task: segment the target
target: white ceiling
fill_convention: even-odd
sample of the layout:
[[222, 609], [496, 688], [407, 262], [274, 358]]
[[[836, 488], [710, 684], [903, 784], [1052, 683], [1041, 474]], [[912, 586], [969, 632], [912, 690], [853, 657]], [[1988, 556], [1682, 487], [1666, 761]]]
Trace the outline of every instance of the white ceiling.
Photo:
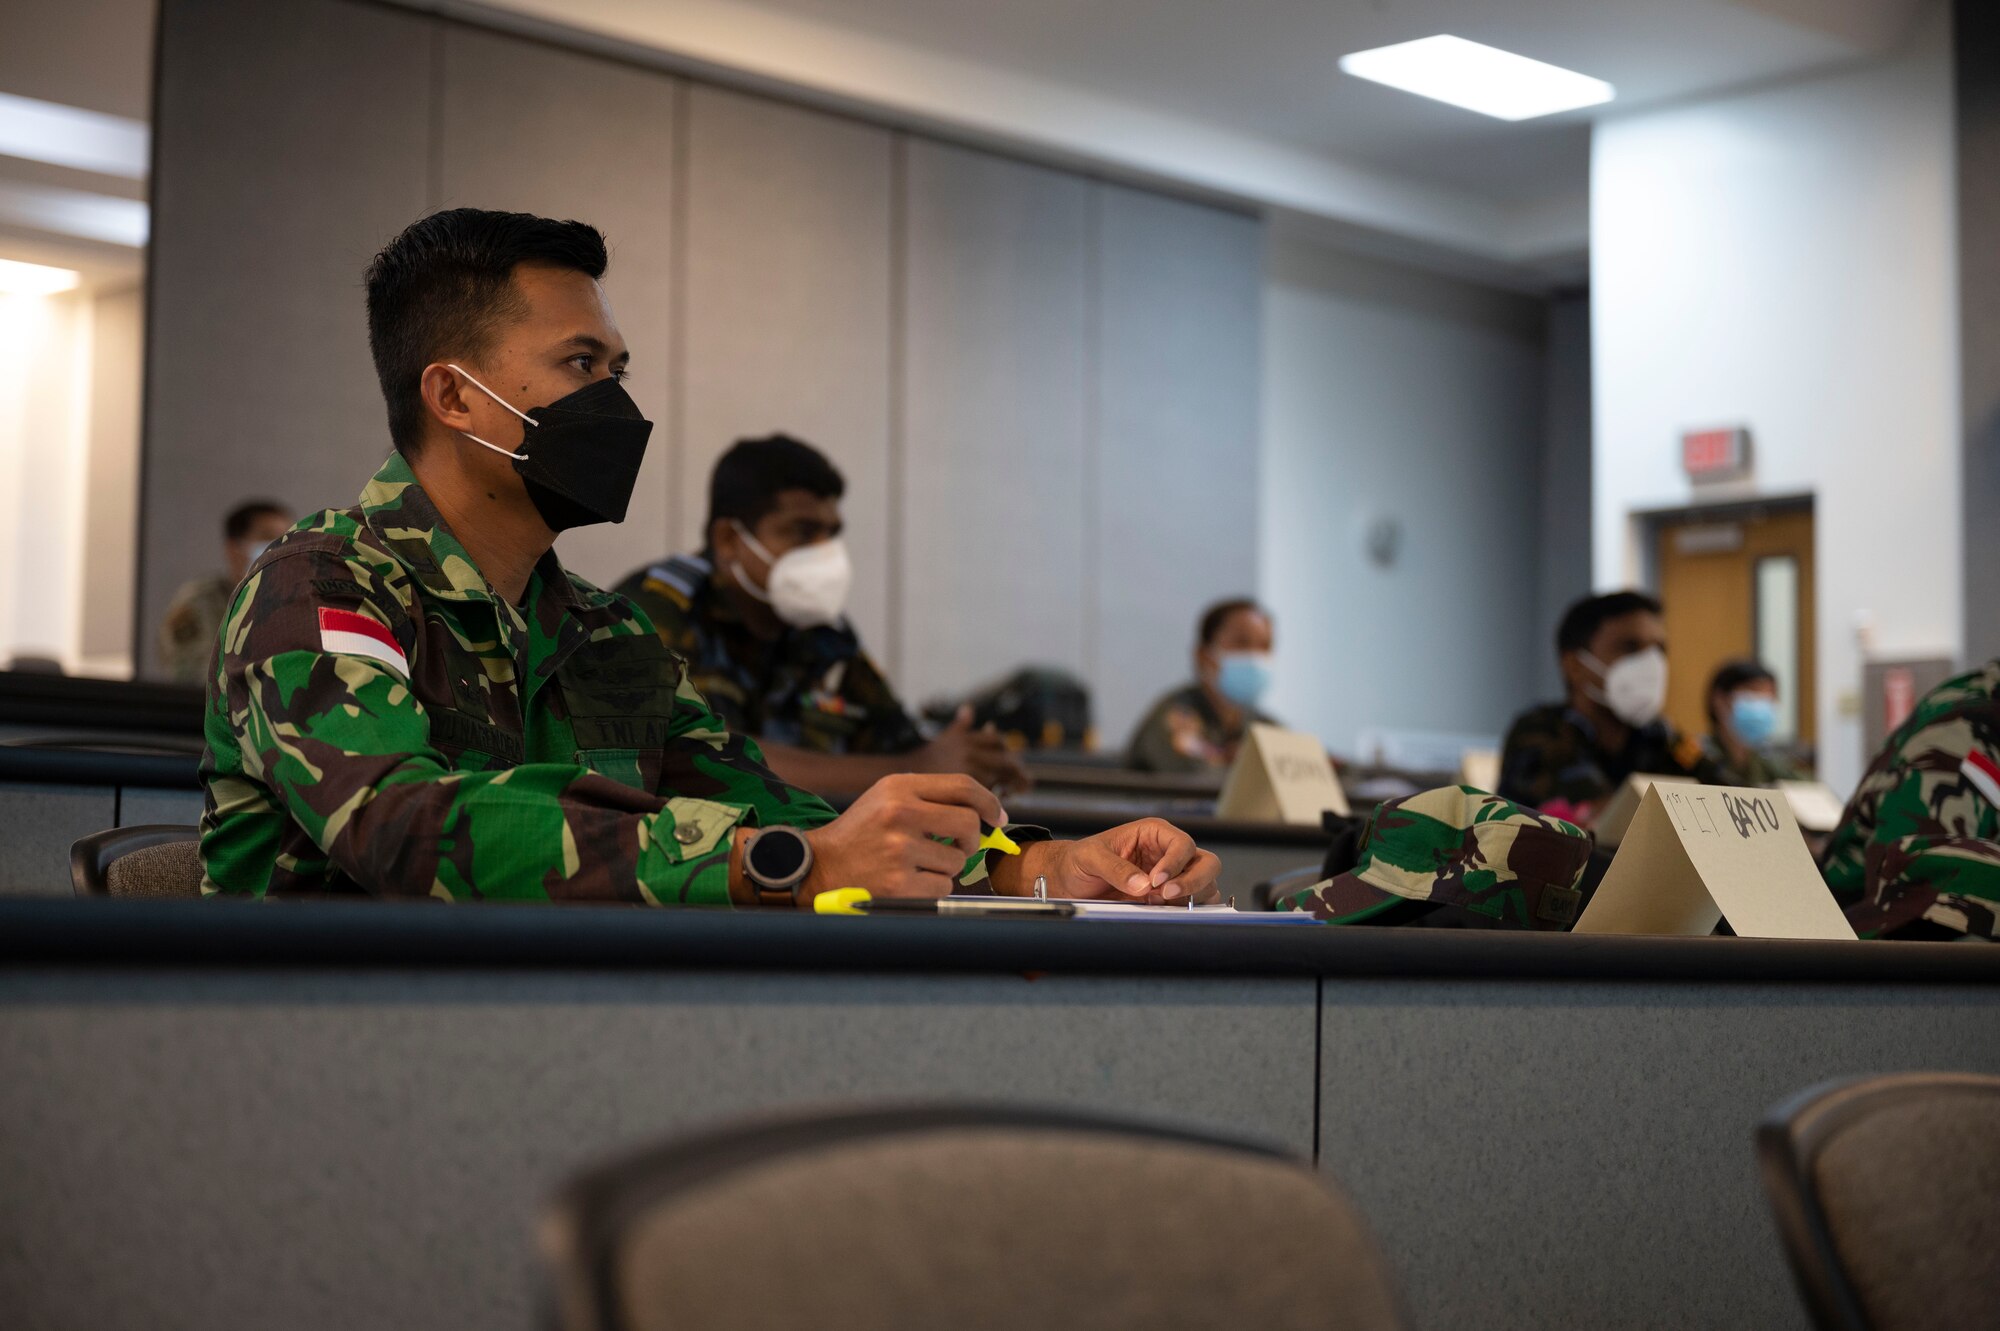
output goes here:
[[1878, 53], [1908, 31], [1923, 0], [750, 0], [754, 8], [850, 27], [892, 41], [1035, 75], [1280, 143], [1513, 202], [1583, 188], [1588, 149], [1587, 112], [1510, 125], [1343, 75], [1335, 67], [1340, 55], [1446, 31], [1605, 79], [1618, 88], [1614, 111], [1802, 73]]
[[[414, 8], [457, 12], [795, 93], [806, 98], [1149, 180], [1175, 181], [1263, 206], [1282, 219], [1329, 227], [1362, 243], [1404, 244], [1415, 257], [1534, 280], [1575, 261], [1586, 245], [1590, 117], [1817, 72], [1884, 53], [1904, 38], [1929, 0], [398, 0]], [[136, 118], [148, 116], [154, 0], [0, 0], [0, 90]], [[1518, 124], [1499, 122], [1339, 74], [1341, 54], [1447, 31], [1611, 80], [1620, 95], [1610, 107]], [[0, 160], [0, 178], [135, 196], [139, 186]]]

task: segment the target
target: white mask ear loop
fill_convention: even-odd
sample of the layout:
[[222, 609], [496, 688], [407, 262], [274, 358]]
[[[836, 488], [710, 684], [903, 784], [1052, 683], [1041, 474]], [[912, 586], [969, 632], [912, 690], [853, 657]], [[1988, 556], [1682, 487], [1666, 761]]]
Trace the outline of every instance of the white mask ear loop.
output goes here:
[[[529, 426], [538, 426], [538, 422], [520, 411], [494, 393], [476, 378], [456, 364], [448, 363], [447, 367], [461, 375], [502, 407], [514, 414]], [[467, 438], [505, 456], [512, 458], [520, 456], [517, 452], [491, 443], [467, 432], [459, 431]]]
[[[771, 601], [770, 595], [749, 579], [740, 561], [731, 560], [731, 571], [739, 587], [754, 598], [768, 605]], [[740, 536], [767, 566], [767, 570], [775, 568], [776, 561], [747, 528], [738, 520], [731, 518], [730, 522]]]

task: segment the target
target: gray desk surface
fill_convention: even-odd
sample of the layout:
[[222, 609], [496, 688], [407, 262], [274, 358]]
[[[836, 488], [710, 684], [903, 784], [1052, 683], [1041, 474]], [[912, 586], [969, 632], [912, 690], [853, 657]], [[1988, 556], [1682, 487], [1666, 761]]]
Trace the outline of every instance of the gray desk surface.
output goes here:
[[[553, 1185], [591, 1160], [707, 1121], [781, 1106], [934, 1096], [1036, 1101], [1162, 1118], [1285, 1144], [1343, 1180], [1379, 1232], [1423, 1331], [1627, 1327], [1804, 1327], [1756, 1186], [1749, 1137], [1757, 1116], [1783, 1095], [1827, 1076], [1925, 1066], [2000, 1072], [2000, 949], [1975, 945], [1537, 936], [1429, 931], [955, 920], [859, 920], [699, 911], [323, 902], [153, 903], [0, 901], [0, 1234], [0, 1301], [11, 1327], [530, 1327], [533, 1315], [531, 1222]], [[1204, 1242], [1256, 1243], [1255, 1217], [1219, 1217]]]

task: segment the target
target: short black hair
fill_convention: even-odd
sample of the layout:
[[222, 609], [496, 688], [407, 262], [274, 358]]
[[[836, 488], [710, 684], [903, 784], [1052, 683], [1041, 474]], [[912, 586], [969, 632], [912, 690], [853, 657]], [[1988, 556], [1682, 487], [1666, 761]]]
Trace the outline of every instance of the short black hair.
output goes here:
[[716, 521], [732, 519], [751, 529], [775, 508], [780, 493], [801, 488], [816, 498], [838, 500], [844, 496], [844, 478], [828, 458], [812, 445], [782, 433], [736, 441], [717, 461], [711, 476], [708, 520], [704, 526], [704, 541]]
[[275, 501], [260, 499], [245, 502], [232, 509], [224, 518], [224, 529], [225, 539], [230, 542], [239, 541], [246, 536], [257, 519], [266, 515], [291, 516], [291, 511]]
[[609, 263], [604, 237], [593, 227], [578, 221], [557, 221], [525, 213], [459, 208], [434, 213], [410, 225], [376, 255], [366, 273], [369, 344], [388, 412], [390, 435], [399, 452], [412, 453], [422, 437], [424, 411], [419, 382], [425, 366], [443, 357], [482, 358], [504, 320], [521, 315], [525, 306], [510, 279], [517, 264], [542, 263], [601, 278]]
[[1643, 612], [1659, 615], [1663, 613], [1662, 603], [1651, 595], [1634, 590], [1621, 591], [1588, 597], [1573, 604], [1564, 614], [1557, 630], [1556, 645], [1559, 656], [1574, 651], [1585, 651], [1600, 628], [1607, 622], [1635, 612]]
[[1775, 686], [1778, 682], [1774, 673], [1759, 661], [1748, 658], [1727, 661], [1719, 666], [1709, 681], [1705, 696], [1705, 707], [1712, 729], [1720, 729], [1721, 724], [1713, 702], [1717, 692], [1731, 693], [1747, 684], [1768, 682]]
[[1198, 646], [1211, 646], [1232, 616], [1241, 611], [1251, 611], [1270, 619], [1271, 617], [1255, 599], [1246, 597], [1234, 597], [1217, 602], [1206, 609], [1200, 619], [1198, 629]]

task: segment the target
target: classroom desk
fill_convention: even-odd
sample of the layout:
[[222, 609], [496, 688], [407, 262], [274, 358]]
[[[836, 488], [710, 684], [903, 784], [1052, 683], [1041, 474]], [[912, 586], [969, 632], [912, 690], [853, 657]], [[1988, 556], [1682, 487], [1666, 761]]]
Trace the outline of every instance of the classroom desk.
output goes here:
[[194, 824], [204, 803], [198, 783], [198, 752], [120, 749], [119, 744], [147, 742], [104, 738], [85, 742], [107, 744], [111, 748], [0, 744], [0, 897], [25, 895], [70, 896], [69, 849], [77, 838], [116, 826], [162, 823]]
[[[1613, 939], [1424, 931], [968, 920], [854, 920], [718, 912], [364, 903], [147, 903], [0, 901], [0, 1296], [10, 1327], [517, 1328], [533, 1324], [532, 1222], [551, 1187], [589, 1160], [720, 1117], [811, 1103], [919, 1097], [996, 1097], [1148, 1115], [1271, 1140], [1317, 1160], [1346, 1184], [1380, 1236], [1421, 1329], [1804, 1326], [1756, 1181], [1750, 1133], [1760, 1113], [1787, 1093], [1834, 1074], [1924, 1067], [2000, 1072], [2000, 949], [1969, 945], [1776, 943], [1731, 939]], [[1256, 1217], [1218, 1216], [1211, 1232], [1151, 1240], [1255, 1244]]]

